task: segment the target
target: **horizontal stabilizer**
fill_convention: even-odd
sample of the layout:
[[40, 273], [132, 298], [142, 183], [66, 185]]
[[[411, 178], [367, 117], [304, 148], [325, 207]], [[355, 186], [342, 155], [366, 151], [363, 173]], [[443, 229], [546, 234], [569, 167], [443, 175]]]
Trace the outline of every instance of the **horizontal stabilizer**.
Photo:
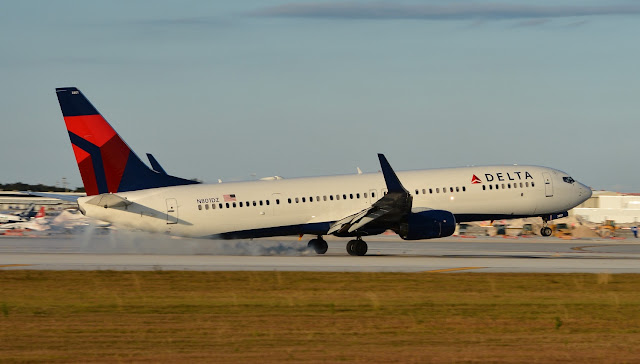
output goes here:
[[53, 193], [36, 192], [28, 191], [21, 191], [21, 193], [26, 194], [32, 196], [42, 197], [49, 198], [53, 198], [65, 201], [73, 202], [77, 202], [78, 198], [82, 197], [84, 196], [70, 195], [65, 195]]
[[123, 197], [116, 194], [102, 194], [94, 197], [87, 201], [86, 202], [87, 204], [91, 204], [99, 206], [106, 208], [112, 208], [125, 207], [132, 204], [132, 202]]

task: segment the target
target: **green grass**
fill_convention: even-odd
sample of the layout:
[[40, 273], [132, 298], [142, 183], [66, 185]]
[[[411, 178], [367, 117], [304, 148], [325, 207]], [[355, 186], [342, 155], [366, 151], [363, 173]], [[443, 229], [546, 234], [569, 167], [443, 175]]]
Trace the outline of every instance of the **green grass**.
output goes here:
[[0, 362], [179, 362], [395, 362], [399, 363], [450, 362], [637, 362], [640, 358], [640, 275], [579, 274], [489, 274], [240, 272], [121, 272], [105, 271], [83, 272], [0, 271]]

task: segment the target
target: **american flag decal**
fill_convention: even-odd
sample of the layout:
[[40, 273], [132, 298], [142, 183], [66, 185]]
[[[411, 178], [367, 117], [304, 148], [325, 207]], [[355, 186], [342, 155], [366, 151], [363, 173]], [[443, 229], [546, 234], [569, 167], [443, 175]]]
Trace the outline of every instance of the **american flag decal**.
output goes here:
[[232, 202], [236, 201], [236, 195], [234, 194], [229, 194], [227, 195], [223, 195], [224, 202]]

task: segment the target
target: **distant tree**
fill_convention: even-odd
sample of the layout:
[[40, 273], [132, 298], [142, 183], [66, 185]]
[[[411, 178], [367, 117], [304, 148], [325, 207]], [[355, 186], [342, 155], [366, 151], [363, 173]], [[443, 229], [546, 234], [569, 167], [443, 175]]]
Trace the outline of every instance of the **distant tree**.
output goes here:
[[[45, 192], [65, 192], [64, 188], [53, 186], [49, 186], [41, 184], [33, 185], [20, 182], [15, 182], [17, 183], [0, 184], [0, 190], [9, 191], [22, 191]], [[74, 192], [85, 192], [84, 187], [79, 187], [72, 191]]]

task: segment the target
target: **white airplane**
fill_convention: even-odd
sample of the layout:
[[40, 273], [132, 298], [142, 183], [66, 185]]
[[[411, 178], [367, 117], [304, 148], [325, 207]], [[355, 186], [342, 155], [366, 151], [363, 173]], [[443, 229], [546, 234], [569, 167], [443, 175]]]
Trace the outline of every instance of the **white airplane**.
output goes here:
[[77, 199], [81, 213], [123, 227], [182, 236], [232, 239], [292, 235], [311, 235], [316, 236], [307, 244], [319, 254], [327, 252], [327, 242], [321, 237], [328, 235], [354, 238], [346, 244], [349, 255], [365, 255], [368, 248], [362, 237], [379, 234], [390, 229], [407, 241], [452, 236], [456, 223], [510, 218], [541, 217], [544, 223], [541, 233], [547, 236], [552, 232], [545, 224], [550, 219], [566, 216], [565, 212], [591, 197], [591, 190], [562, 171], [545, 167], [520, 165], [472, 167], [420, 170], [395, 173], [383, 154], [378, 155], [382, 172], [308, 178], [275, 179], [232, 183], [203, 184], [169, 175], [146, 166], [76, 87], [56, 89], [57, 95], [86, 191], [88, 196]]
[[0, 214], [0, 224], [10, 223], [15, 222], [24, 222], [29, 220], [36, 215], [35, 204], [31, 203], [26, 210], [19, 213], [13, 214]]
[[48, 223], [45, 217], [45, 208], [43, 205], [33, 219], [26, 221], [14, 222], [2, 224], [0, 226], [0, 231], [15, 230], [19, 229], [21, 230], [25, 230], [42, 231], [50, 229]]

